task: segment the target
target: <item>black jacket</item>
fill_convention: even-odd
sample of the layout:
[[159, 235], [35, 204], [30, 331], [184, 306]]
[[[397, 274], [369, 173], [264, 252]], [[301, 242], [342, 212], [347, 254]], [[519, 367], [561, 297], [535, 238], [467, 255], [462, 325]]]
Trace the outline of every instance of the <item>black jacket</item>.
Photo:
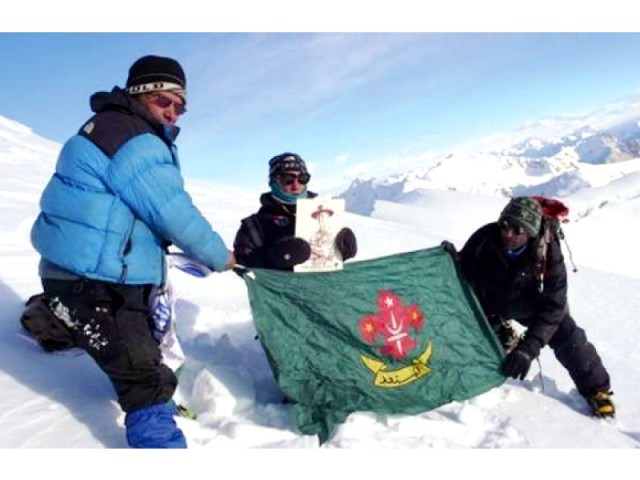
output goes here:
[[[277, 242], [286, 238], [293, 238], [295, 234], [296, 205], [286, 205], [274, 199], [269, 191], [261, 195], [260, 199], [261, 207], [258, 212], [242, 220], [241, 226], [236, 235], [234, 243], [234, 252], [238, 264], [252, 268], [282, 269], [270, 260], [268, 249]], [[313, 198], [318, 195], [308, 191], [309, 198]]]
[[539, 292], [538, 261], [536, 250], [538, 239], [530, 239], [526, 251], [517, 259], [508, 259], [503, 252], [498, 223], [491, 223], [477, 230], [469, 239], [461, 251], [460, 256], [463, 274], [472, 286], [486, 315], [491, 321], [493, 317], [508, 319], [515, 319], [527, 327], [526, 339], [537, 342], [539, 348], [546, 346], [568, 312], [567, 299], [567, 279], [563, 256], [558, 239], [552, 240], [548, 247], [544, 269], [543, 291]]
[[90, 140], [111, 159], [120, 148], [124, 144], [132, 138], [145, 133], [152, 133], [159, 137], [175, 155], [175, 148], [174, 143], [180, 131], [180, 127], [159, 123], [148, 111], [143, 105], [117, 86], [110, 92], [97, 92], [90, 97], [90, 106], [95, 115], [88, 120], [80, 129], [78, 134]]

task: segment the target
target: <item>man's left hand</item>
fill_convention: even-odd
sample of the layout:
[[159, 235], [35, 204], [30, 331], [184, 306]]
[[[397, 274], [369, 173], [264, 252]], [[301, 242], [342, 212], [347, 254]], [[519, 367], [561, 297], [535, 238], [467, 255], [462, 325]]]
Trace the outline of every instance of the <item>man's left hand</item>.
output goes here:
[[507, 355], [502, 365], [502, 373], [508, 377], [516, 379], [524, 380], [530, 368], [533, 357], [520, 346], [518, 346]]
[[345, 227], [340, 230], [336, 236], [335, 241], [335, 245], [341, 255], [343, 260], [346, 260], [353, 257], [357, 254], [357, 243], [355, 235], [351, 229]]

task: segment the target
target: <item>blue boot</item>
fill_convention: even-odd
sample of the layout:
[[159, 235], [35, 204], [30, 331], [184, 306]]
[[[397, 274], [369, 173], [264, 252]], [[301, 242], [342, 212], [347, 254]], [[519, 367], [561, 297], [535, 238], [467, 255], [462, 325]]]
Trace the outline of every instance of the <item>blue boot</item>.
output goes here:
[[186, 439], [181, 431], [177, 426], [173, 417], [176, 413], [175, 404], [172, 402], [154, 405], [127, 413], [125, 418], [126, 434], [127, 440], [129, 445], [134, 448], [187, 448]]

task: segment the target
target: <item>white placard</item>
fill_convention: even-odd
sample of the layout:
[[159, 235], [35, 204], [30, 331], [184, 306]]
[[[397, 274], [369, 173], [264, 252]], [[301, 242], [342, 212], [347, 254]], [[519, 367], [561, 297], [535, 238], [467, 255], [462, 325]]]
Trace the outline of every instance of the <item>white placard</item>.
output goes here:
[[296, 220], [296, 237], [303, 238], [311, 245], [311, 255], [309, 260], [294, 267], [294, 272], [310, 272], [339, 270], [343, 268], [343, 262], [340, 254], [335, 247], [335, 238], [338, 232], [343, 228], [344, 210], [344, 199], [316, 198], [309, 199], [298, 199], [296, 203], [297, 207]]

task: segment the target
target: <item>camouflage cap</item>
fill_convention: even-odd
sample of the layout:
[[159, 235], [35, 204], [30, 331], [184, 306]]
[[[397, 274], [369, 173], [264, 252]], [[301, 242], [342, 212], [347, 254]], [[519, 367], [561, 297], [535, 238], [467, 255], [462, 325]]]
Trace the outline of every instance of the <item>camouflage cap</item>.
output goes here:
[[511, 199], [500, 215], [499, 222], [505, 221], [514, 226], [521, 226], [531, 238], [537, 236], [541, 228], [542, 214], [542, 209], [538, 201], [530, 197], [516, 197]]

